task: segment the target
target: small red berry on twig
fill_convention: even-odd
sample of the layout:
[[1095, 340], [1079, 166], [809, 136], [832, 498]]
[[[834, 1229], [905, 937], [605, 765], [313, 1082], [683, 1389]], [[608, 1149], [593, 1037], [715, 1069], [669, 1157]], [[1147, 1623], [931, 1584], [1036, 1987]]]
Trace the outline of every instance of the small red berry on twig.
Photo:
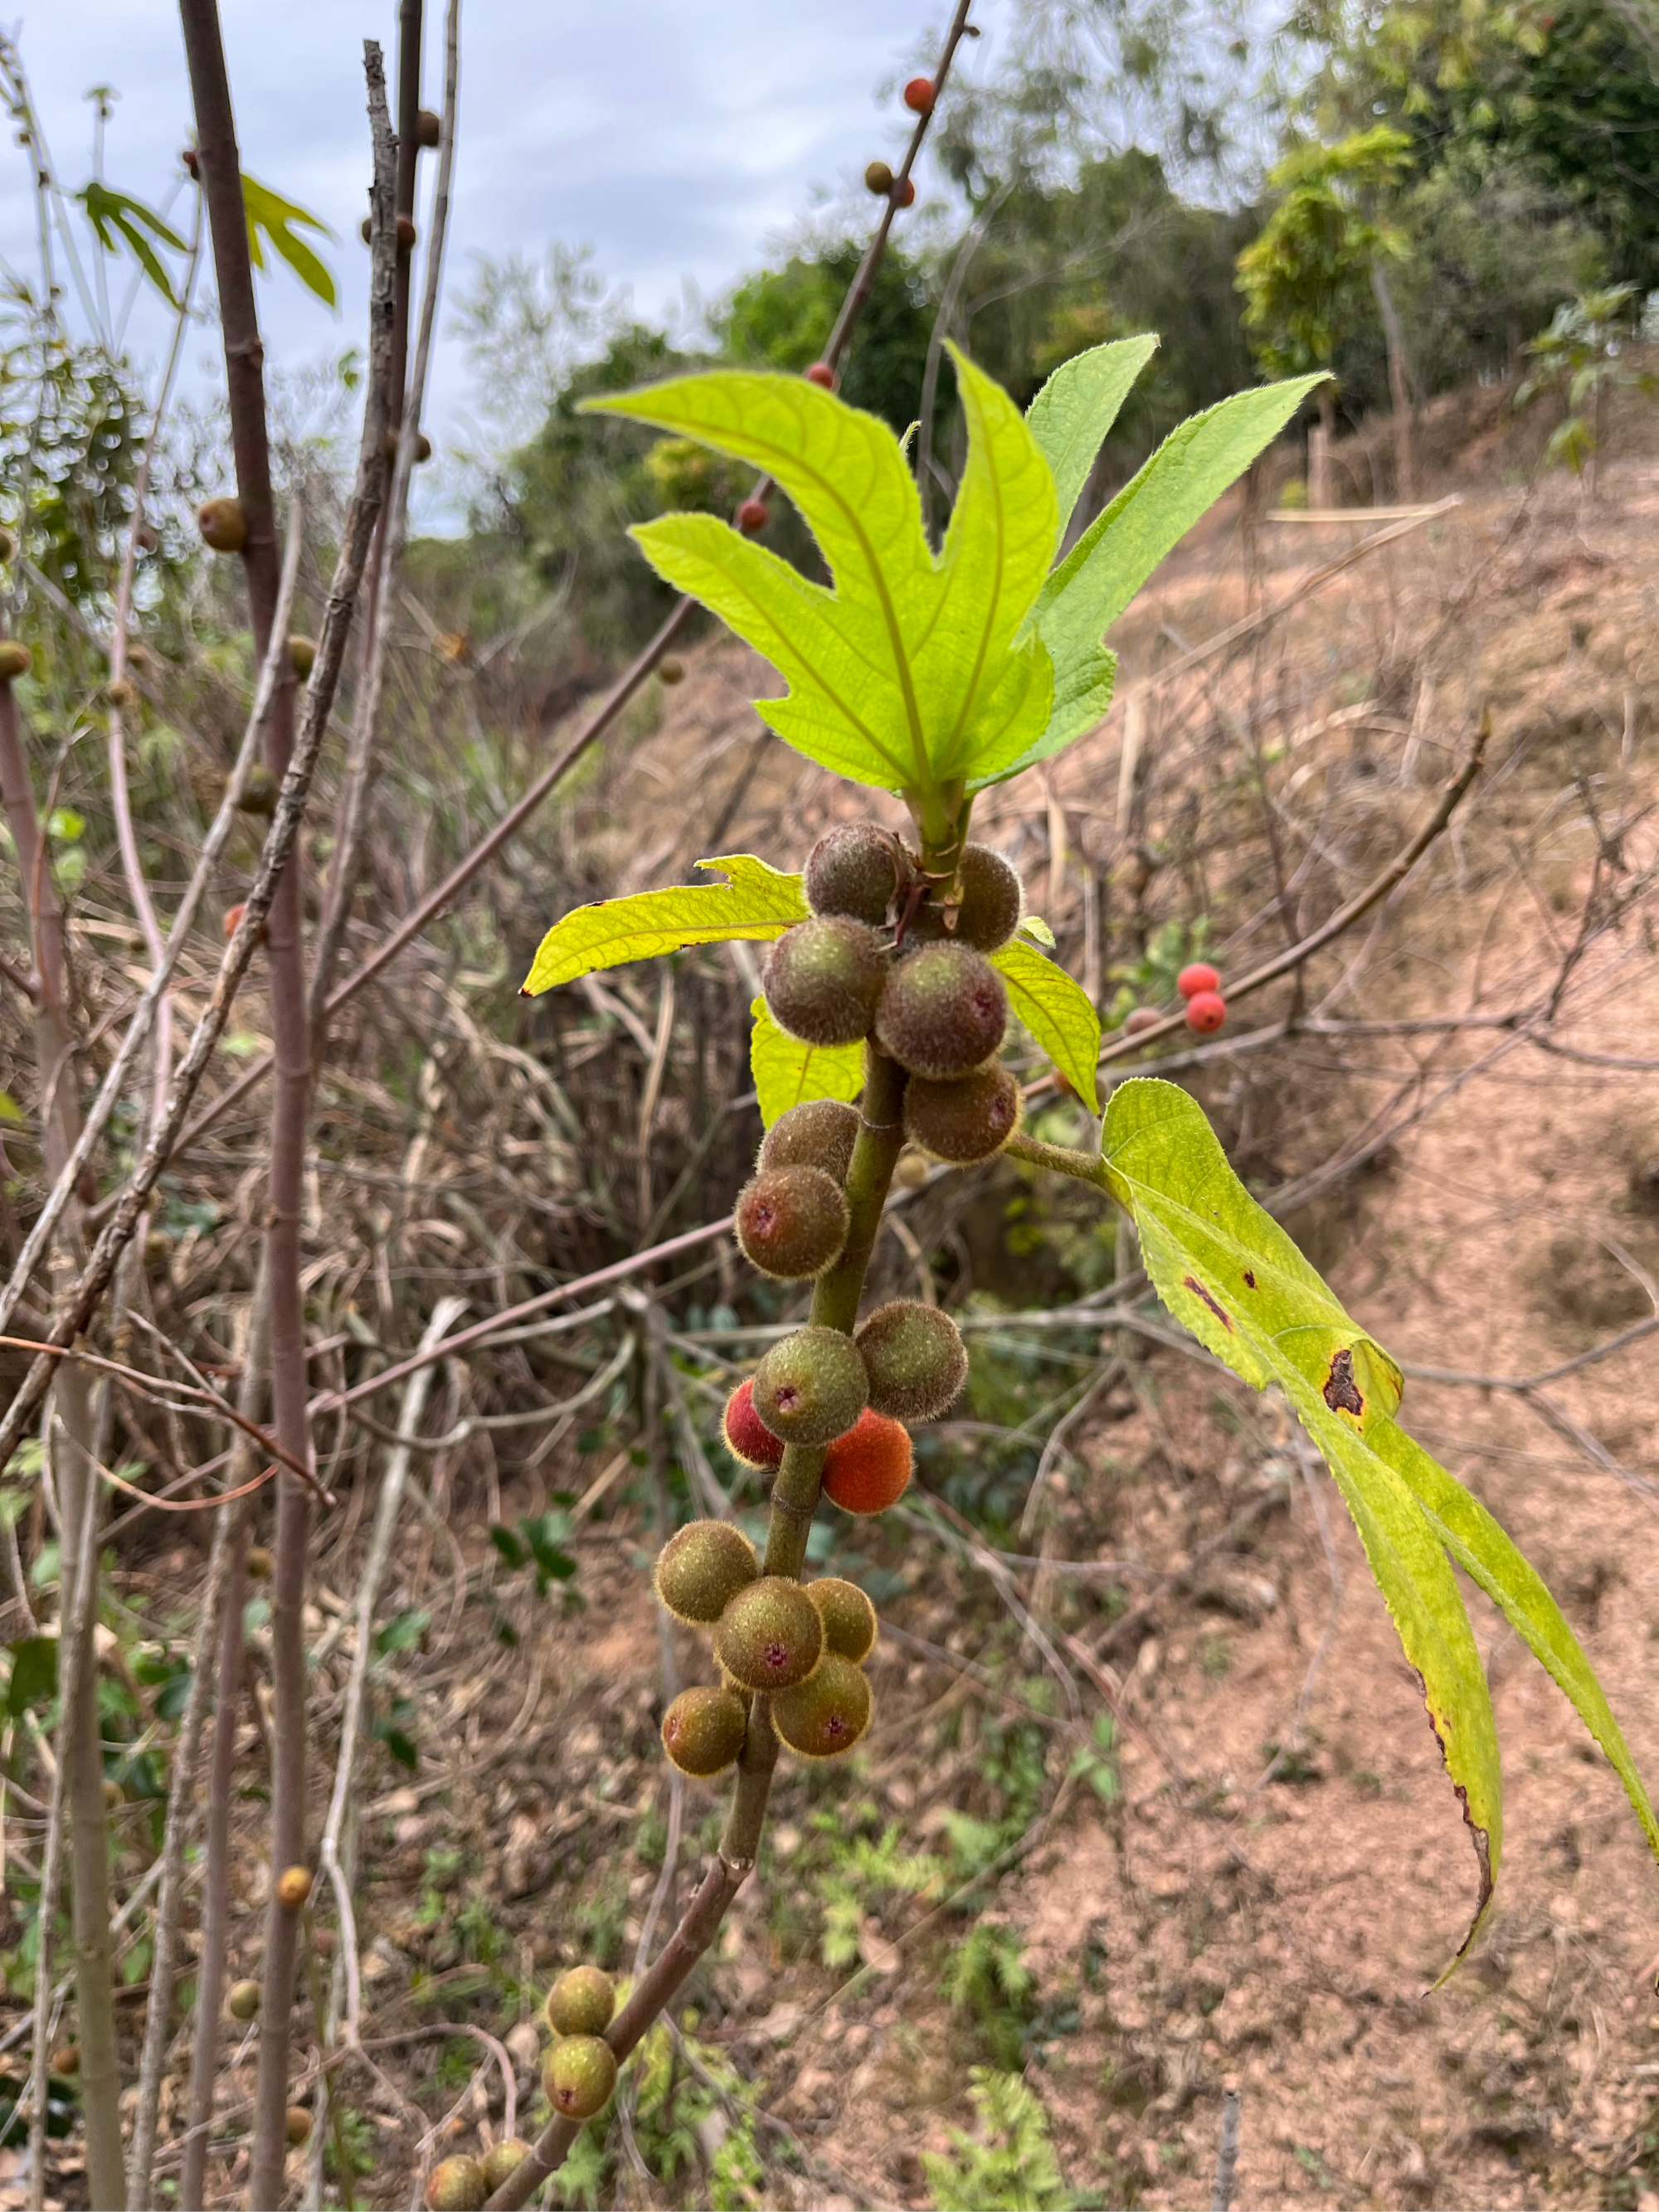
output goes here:
[[1227, 1011], [1224, 999], [1215, 990], [1200, 990], [1188, 999], [1185, 1017], [1188, 1026], [1199, 1034], [1209, 1034], [1219, 1030], [1226, 1021]]
[[918, 115], [926, 115], [932, 112], [936, 98], [935, 86], [930, 78], [919, 76], [906, 82], [902, 95], [905, 105]]
[[752, 535], [757, 533], [765, 527], [769, 516], [769, 511], [764, 501], [757, 498], [744, 499], [738, 508], [736, 519], [738, 528], [745, 534]]
[[913, 179], [907, 177], [896, 185], [893, 195], [898, 208], [908, 208], [914, 204], [916, 195], [916, 188]]
[[806, 380], [825, 389], [835, 389], [836, 372], [828, 362], [817, 361], [810, 365], [804, 373]]
[[1195, 994], [1218, 992], [1221, 980], [1218, 970], [1209, 963], [1195, 963], [1182, 969], [1176, 979], [1177, 988], [1183, 999], [1191, 1000]]

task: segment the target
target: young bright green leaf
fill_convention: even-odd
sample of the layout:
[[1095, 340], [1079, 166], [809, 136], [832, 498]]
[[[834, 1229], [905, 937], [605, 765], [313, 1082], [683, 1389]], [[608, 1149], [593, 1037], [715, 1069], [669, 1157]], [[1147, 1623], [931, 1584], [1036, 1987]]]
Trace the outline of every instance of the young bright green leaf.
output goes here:
[[647, 959], [690, 946], [737, 939], [770, 940], [808, 916], [799, 876], [782, 874], [752, 856], [739, 854], [699, 861], [698, 867], [720, 872], [729, 880], [719, 884], [676, 887], [574, 908], [551, 927], [540, 944], [520, 994], [534, 996], [595, 970]]
[[1257, 1389], [1277, 1381], [1325, 1458], [1349, 1508], [1409, 1662], [1421, 1679], [1426, 1706], [1472, 1836], [1480, 1871], [1476, 1910], [1457, 1957], [1468, 1948], [1492, 1900], [1502, 1852], [1501, 1782], [1496, 1732], [1483, 1666], [1439, 1531], [1392, 1460], [1400, 1393], [1399, 1372], [1375, 1341], [1358, 1331], [1283, 1231], [1245, 1192], [1198, 1105], [1176, 1086], [1143, 1078], [1118, 1086], [1109, 1105], [1103, 1133], [1103, 1166], [1110, 1188], [1133, 1213], [1148, 1273], [1167, 1306], [1212, 1352]]
[[1033, 912], [1027, 912], [1021, 917], [1017, 933], [1028, 938], [1036, 944], [1051, 951], [1055, 948], [1056, 940], [1053, 930], [1043, 917]]
[[1101, 1043], [1101, 1026], [1096, 1009], [1082, 989], [1064, 969], [1017, 938], [989, 957], [1002, 974], [1013, 1012], [1053, 1063], [1067, 1079], [1089, 1111], [1095, 1111], [1097, 1097], [1096, 1071]]
[[334, 279], [325, 264], [295, 233], [295, 226], [303, 226], [331, 237], [332, 234], [319, 218], [244, 173], [242, 182], [251, 263], [260, 272], [266, 267], [260, 234], [267, 240], [273, 252], [286, 263], [307, 289], [332, 309], [337, 298]]
[[179, 252], [188, 251], [184, 241], [155, 210], [131, 196], [113, 191], [94, 179], [76, 195], [104, 251], [112, 254], [118, 251], [118, 239], [133, 254], [143, 271], [171, 307], [179, 305], [168, 274], [155, 252], [151, 240], [156, 240]]
[[1060, 534], [1063, 535], [1084, 489], [1099, 450], [1133, 383], [1160, 343], [1156, 335], [1147, 334], [1099, 345], [1072, 357], [1054, 372], [1035, 398], [1026, 416], [1027, 424], [1047, 459], [1057, 493]]
[[858, 1043], [840, 1047], [814, 1047], [788, 1036], [774, 1023], [763, 998], [757, 996], [751, 1006], [754, 1024], [751, 1033], [750, 1062], [763, 1124], [769, 1127], [787, 1109], [805, 1101], [823, 1098], [849, 1102], [860, 1096], [865, 1079], [864, 1047]]

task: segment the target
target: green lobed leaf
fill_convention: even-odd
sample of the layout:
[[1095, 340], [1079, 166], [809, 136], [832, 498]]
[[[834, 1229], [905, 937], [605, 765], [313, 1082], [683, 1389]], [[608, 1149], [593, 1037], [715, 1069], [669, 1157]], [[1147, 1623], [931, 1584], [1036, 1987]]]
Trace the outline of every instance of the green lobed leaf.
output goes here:
[[305, 240], [296, 235], [295, 226], [303, 226], [331, 237], [332, 234], [319, 217], [244, 173], [242, 185], [251, 261], [255, 269], [263, 271], [266, 266], [261, 234], [309, 291], [332, 309], [337, 301], [332, 273]]
[[1096, 1111], [1097, 1098], [1096, 1072], [1101, 1044], [1101, 1026], [1097, 1011], [1083, 989], [1061, 966], [1017, 938], [989, 957], [1002, 975], [1012, 1010], [1050, 1060], [1064, 1074], [1090, 1112]]
[[154, 239], [180, 252], [188, 251], [184, 241], [154, 210], [131, 196], [112, 190], [94, 179], [76, 195], [103, 249], [111, 254], [118, 252], [118, 240], [127, 246], [143, 272], [171, 307], [179, 305], [169, 276], [151, 242]]
[[1035, 397], [1025, 419], [1046, 459], [1056, 487], [1060, 533], [1062, 537], [1085, 489], [1097, 453], [1133, 383], [1160, 343], [1157, 335], [1148, 334], [1103, 343], [1072, 357], [1054, 371]]
[[1480, 1870], [1476, 1909], [1456, 1957], [1472, 1943], [1492, 1901], [1502, 1853], [1502, 1796], [1497, 1735], [1483, 1665], [1439, 1530], [1391, 1460], [1401, 1388], [1398, 1370], [1380, 1347], [1355, 1326], [1282, 1229], [1248, 1195], [1197, 1104], [1176, 1085], [1142, 1078], [1119, 1085], [1109, 1102], [1103, 1133], [1103, 1165], [1112, 1193], [1133, 1212], [1147, 1271], [1168, 1308], [1220, 1359], [1257, 1389], [1276, 1381], [1321, 1451], [1347, 1504], [1410, 1663], [1420, 1677], [1426, 1707], [1474, 1842]]
[[538, 947], [520, 994], [534, 996], [591, 972], [655, 957], [694, 945], [738, 939], [772, 940], [808, 915], [799, 876], [781, 873], [754, 856], [738, 854], [698, 861], [698, 868], [721, 872], [728, 879], [725, 884], [674, 887], [574, 908], [550, 927]]
[[774, 1022], [763, 998], [757, 996], [753, 1001], [750, 1062], [763, 1124], [769, 1128], [786, 1110], [809, 1099], [830, 1098], [850, 1103], [860, 1095], [865, 1080], [864, 1047], [859, 1043], [839, 1047], [814, 1047], [788, 1036]]

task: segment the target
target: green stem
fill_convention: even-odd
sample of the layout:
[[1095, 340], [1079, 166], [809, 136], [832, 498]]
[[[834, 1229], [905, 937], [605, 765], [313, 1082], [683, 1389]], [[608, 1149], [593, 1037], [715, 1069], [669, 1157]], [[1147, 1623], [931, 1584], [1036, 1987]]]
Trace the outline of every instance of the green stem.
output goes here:
[[1004, 1149], [1006, 1156], [1084, 1181], [1114, 1196], [1104, 1163], [1098, 1155], [1061, 1146], [1019, 1133], [1010, 1139]]

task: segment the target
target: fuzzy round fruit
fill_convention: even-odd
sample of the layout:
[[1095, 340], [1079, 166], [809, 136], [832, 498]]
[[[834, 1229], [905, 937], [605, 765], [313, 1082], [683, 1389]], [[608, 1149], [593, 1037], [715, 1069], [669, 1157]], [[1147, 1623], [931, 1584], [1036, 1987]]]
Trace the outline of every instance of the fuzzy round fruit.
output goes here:
[[953, 931], [946, 931], [945, 906], [930, 902], [922, 904], [907, 927], [907, 940], [929, 941], [946, 937], [988, 953], [996, 951], [1015, 936], [1024, 909], [1023, 888], [1018, 875], [1004, 857], [988, 847], [970, 843], [964, 848], [958, 860], [957, 883], [962, 894]]
[[819, 1662], [824, 1644], [821, 1617], [799, 1583], [783, 1577], [763, 1577], [737, 1595], [722, 1617], [714, 1638], [714, 1656], [736, 1684], [754, 1692], [775, 1692], [804, 1681]]
[[51, 2073], [58, 2075], [72, 2077], [79, 2072], [81, 2059], [78, 2045], [73, 2043], [65, 2043], [56, 2047], [50, 2054], [49, 2069]]
[[769, 519], [769, 511], [764, 500], [752, 497], [742, 501], [737, 511], [736, 520], [738, 529], [745, 534], [754, 535], [764, 529]]
[[886, 197], [891, 193], [894, 182], [894, 174], [889, 164], [884, 161], [873, 160], [868, 164], [864, 173], [864, 180], [868, 190], [878, 197]]
[[968, 1355], [958, 1328], [947, 1314], [916, 1301], [899, 1300], [877, 1309], [858, 1331], [855, 1343], [866, 1364], [870, 1401], [876, 1410], [905, 1423], [938, 1419], [957, 1395], [967, 1376]]
[[878, 1632], [878, 1619], [872, 1601], [859, 1586], [841, 1577], [825, 1577], [804, 1585], [809, 1598], [817, 1607], [823, 1626], [825, 1655], [832, 1654], [860, 1665], [873, 1650]]
[[275, 813], [277, 796], [277, 782], [265, 764], [256, 763], [250, 769], [245, 780], [240, 795], [236, 803], [240, 811], [255, 816], [270, 817]]
[[273, 1555], [267, 1547], [261, 1546], [249, 1547], [246, 1558], [245, 1569], [247, 1578], [257, 1581], [267, 1581], [271, 1578], [274, 1569]]
[[568, 2037], [554, 2045], [544, 2063], [543, 2083], [549, 2101], [563, 2118], [578, 2121], [590, 2118], [602, 2110], [615, 2090], [617, 2062], [609, 2045], [599, 2036], [582, 2034]]
[[775, 1468], [781, 1463], [784, 1444], [767, 1429], [754, 1409], [752, 1378], [747, 1378], [730, 1395], [723, 1418], [723, 1433], [727, 1448], [742, 1464], [754, 1468]]
[[440, 144], [441, 131], [441, 118], [434, 111], [423, 108], [417, 111], [416, 132], [416, 143], [422, 149], [428, 150], [435, 149]]
[[307, 2108], [295, 2105], [286, 2110], [286, 2139], [291, 2148], [299, 2147], [308, 2142], [312, 2130], [312, 2115]]
[[130, 679], [118, 678], [107, 686], [108, 695], [111, 704], [118, 709], [124, 710], [136, 705], [138, 696], [137, 688]]
[[490, 2195], [501, 2186], [531, 2154], [532, 2145], [520, 2138], [507, 2137], [490, 2148], [485, 2154], [481, 2162], [486, 2189]]
[[1227, 1005], [1220, 994], [1213, 990], [1201, 990], [1193, 994], [1186, 1001], [1185, 1018], [1188, 1026], [1197, 1033], [1208, 1034], [1219, 1030], [1227, 1018]]
[[307, 1904], [312, 1892], [313, 1878], [309, 1870], [301, 1865], [293, 1865], [285, 1869], [278, 1879], [276, 1888], [278, 1901], [286, 1911], [297, 1911]]
[[878, 1515], [896, 1502], [909, 1484], [914, 1457], [908, 1432], [899, 1421], [866, 1408], [854, 1428], [827, 1447], [822, 1474], [822, 1492], [843, 1510], [856, 1516]]
[[982, 954], [961, 944], [926, 945], [901, 960], [889, 975], [876, 1012], [876, 1035], [885, 1049], [911, 1074], [945, 1081], [966, 1074], [994, 1056], [1003, 1041], [1008, 1018], [1007, 994], [1000, 975]]
[[787, 1444], [813, 1447], [826, 1445], [854, 1426], [868, 1401], [868, 1385], [862, 1358], [853, 1339], [832, 1328], [810, 1323], [769, 1348], [754, 1376], [753, 1406], [763, 1425]]
[[32, 656], [28, 648], [18, 640], [0, 640], [0, 683], [9, 683], [28, 673], [32, 665]]
[[698, 1686], [682, 1692], [671, 1704], [663, 1719], [661, 1736], [668, 1757], [678, 1770], [700, 1780], [713, 1778], [732, 1764], [743, 1748], [748, 1717], [740, 1698], [728, 1687]]
[[850, 1224], [848, 1202], [840, 1184], [820, 1167], [798, 1165], [763, 1170], [741, 1190], [735, 1208], [736, 1237], [745, 1257], [761, 1272], [781, 1280], [802, 1280], [823, 1274], [841, 1256]]
[[804, 1102], [782, 1114], [764, 1136], [757, 1161], [762, 1170], [801, 1165], [819, 1168], [839, 1185], [845, 1185], [860, 1124], [860, 1116], [856, 1108], [837, 1100], [822, 1099]]
[[231, 2017], [241, 2022], [250, 2021], [256, 2017], [260, 2008], [262, 1994], [260, 1983], [253, 1979], [242, 1979], [233, 1984], [227, 1997], [227, 2008]]
[[808, 855], [802, 884], [808, 905], [816, 915], [842, 915], [878, 928], [886, 920], [900, 884], [900, 853], [896, 839], [873, 823], [860, 823], [838, 825], [818, 840]]
[[406, 252], [411, 251], [416, 242], [417, 232], [412, 217], [401, 214], [396, 218], [396, 236], [398, 250]]
[[1133, 1036], [1158, 1025], [1164, 1018], [1158, 1010], [1145, 1006], [1139, 1006], [1130, 1010], [1122, 1024], [1123, 1034]]
[[763, 989], [772, 1017], [787, 1033], [806, 1043], [824, 1046], [852, 1044], [868, 1036], [887, 981], [887, 963], [872, 929], [845, 915], [825, 915], [795, 925], [775, 943], [763, 974]]
[[923, 1153], [912, 1147], [907, 1147], [901, 1154], [894, 1171], [894, 1181], [902, 1188], [915, 1190], [921, 1188], [927, 1182], [931, 1171], [931, 1164]]
[[290, 662], [296, 678], [304, 683], [309, 678], [315, 662], [316, 647], [314, 640], [302, 635], [292, 635], [288, 641]]
[[429, 2212], [480, 2212], [490, 2192], [481, 2162], [467, 2154], [442, 2160], [434, 2169], [427, 2183], [425, 2202]]
[[690, 1523], [676, 1532], [659, 1553], [653, 1575], [658, 1598], [674, 1617], [692, 1626], [708, 1626], [719, 1621], [733, 1595], [755, 1580], [760, 1570], [755, 1547], [743, 1531], [728, 1522], [707, 1518]]
[[893, 196], [898, 207], [905, 210], [914, 204], [916, 195], [916, 188], [914, 179], [907, 177], [898, 183], [894, 191]]
[[1021, 1088], [1011, 1069], [995, 1062], [950, 1083], [913, 1077], [905, 1091], [902, 1127], [908, 1139], [935, 1158], [953, 1165], [968, 1165], [995, 1156], [1018, 1127], [1022, 1107]]
[[657, 665], [657, 674], [660, 682], [666, 685], [677, 685], [684, 679], [684, 665], [677, 657], [670, 655], [663, 658]]
[[216, 552], [232, 554], [241, 552], [247, 541], [247, 523], [240, 501], [235, 497], [223, 496], [208, 500], [197, 512], [200, 536], [210, 549]]
[[936, 95], [933, 82], [926, 76], [917, 76], [908, 81], [903, 88], [902, 98], [905, 105], [915, 113], [924, 115], [932, 112]]
[[556, 2035], [602, 2035], [615, 2011], [615, 1987], [611, 1977], [593, 1965], [584, 1963], [568, 1971], [551, 1986], [545, 2002], [545, 2016], [550, 2028]]
[[815, 1760], [837, 1757], [850, 1750], [868, 1728], [872, 1702], [868, 1681], [856, 1664], [833, 1653], [824, 1657], [809, 1680], [774, 1697], [770, 1708], [774, 1728], [783, 1744], [799, 1757]]
[[1182, 997], [1188, 1000], [1199, 993], [1215, 993], [1218, 991], [1221, 979], [1218, 972], [1213, 966], [1205, 963], [1195, 963], [1184, 967], [1176, 978], [1176, 988]]

